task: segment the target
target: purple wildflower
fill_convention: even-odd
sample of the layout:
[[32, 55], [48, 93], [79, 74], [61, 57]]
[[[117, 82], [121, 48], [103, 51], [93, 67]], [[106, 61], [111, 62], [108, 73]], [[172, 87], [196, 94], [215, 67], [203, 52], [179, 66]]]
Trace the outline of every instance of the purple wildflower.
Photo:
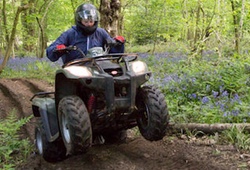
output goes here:
[[233, 116], [238, 116], [239, 114], [239, 110], [232, 110], [232, 112], [231, 112]]
[[206, 96], [202, 98], [202, 103], [205, 104], [209, 102], [210, 101], [208, 97], [207, 98]]
[[223, 97], [227, 97], [229, 95], [227, 91], [226, 90], [222, 92], [221, 96]]
[[214, 98], [217, 98], [219, 93], [220, 92], [212, 91]]

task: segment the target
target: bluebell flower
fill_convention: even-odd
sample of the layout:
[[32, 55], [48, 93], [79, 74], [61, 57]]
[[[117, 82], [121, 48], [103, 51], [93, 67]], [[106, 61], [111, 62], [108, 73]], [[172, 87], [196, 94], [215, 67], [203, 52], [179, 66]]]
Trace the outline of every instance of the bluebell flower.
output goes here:
[[220, 103], [219, 106], [222, 111], [226, 110], [224, 109], [227, 108], [224, 103]]
[[227, 91], [226, 90], [222, 92], [221, 96], [223, 97], [227, 97], [229, 95]]
[[238, 116], [239, 114], [239, 110], [232, 110], [231, 112], [233, 116]]
[[232, 104], [233, 103], [237, 102], [238, 104], [242, 104], [242, 100], [241, 102], [240, 98], [238, 94], [234, 94], [233, 97], [233, 99], [231, 99]]
[[228, 112], [224, 112], [223, 117], [227, 117], [228, 116]]
[[196, 80], [196, 79], [195, 77], [191, 79], [191, 80], [193, 84]]
[[193, 94], [190, 94], [187, 96], [191, 99], [196, 99], [197, 97], [197, 96], [194, 92]]
[[219, 93], [220, 92], [212, 91], [214, 98], [217, 98]]
[[196, 93], [193, 93], [192, 96], [194, 99], [197, 97]]
[[202, 103], [205, 104], [209, 102], [210, 101], [208, 97], [207, 98], [206, 96], [202, 98]]
[[165, 78], [164, 76], [163, 82], [164, 84], [168, 83], [172, 81], [172, 77], [170, 76], [166, 76]]

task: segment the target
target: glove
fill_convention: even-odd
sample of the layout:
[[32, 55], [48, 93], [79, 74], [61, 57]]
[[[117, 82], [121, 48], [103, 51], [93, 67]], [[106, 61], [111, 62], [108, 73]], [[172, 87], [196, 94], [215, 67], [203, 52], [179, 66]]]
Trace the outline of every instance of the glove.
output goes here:
[[60, 44], [56, 46], [56, 50], [62, 50], [66, 48], [66, 46], [64, 44]]
[[124, 44], [126, 40], [125, 39], [123, 36], [117, 36], [113, 38], [118, 42], [122, 44]]

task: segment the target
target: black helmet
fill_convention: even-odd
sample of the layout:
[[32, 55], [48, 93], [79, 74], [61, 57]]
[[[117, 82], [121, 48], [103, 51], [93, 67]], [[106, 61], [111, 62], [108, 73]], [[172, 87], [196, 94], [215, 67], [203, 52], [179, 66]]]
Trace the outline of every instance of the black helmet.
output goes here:
[[[99, 18], [98, 12], [95, 6], [91, 4], [86, 4], [84, 3], [77, 7], [75, 14], [75, 23], [78, 29], [85, 35], [89, 35], [95, 32], [96, 28], [97, 29]], [[81, 20], [84, 19], [93, 20], [95, 22], [93, 26], [89, 27], [82, 25]]]

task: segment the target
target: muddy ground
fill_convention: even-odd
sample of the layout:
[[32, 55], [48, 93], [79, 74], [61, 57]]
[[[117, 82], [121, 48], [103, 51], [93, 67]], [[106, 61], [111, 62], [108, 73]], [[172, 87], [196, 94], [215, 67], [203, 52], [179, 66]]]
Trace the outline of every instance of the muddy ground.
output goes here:
[[[190, 138], [180, 134], [166, 135], [163, 140], [155, 142], [149, 142], [142, 138], [139, 134], [135, 134], [134, 131], [130, 131], [127, 141], [121, 144], [106, 145], [106, 144], [93, 146], [86, 154], [76, 156], [72, 156], [63, 161], [56, 163], [49, 163], [45, 161], [38, 155], [34, 153], [30, 157], [28, 161], [17, 169], [40, 169], [45, 170], [49, 169], [60, 170], [64, 169], [107, 170], [175, 170], [186, 170], [190, 169], [197, 170], [223, 170], [250, 169], [250, 153], [245, 153], [236, 149], [235, 146], [219, 144], [216, 140], [205, 137], [197, 138]], [[28, 116], [32, 114], [30, 98], [32, 97], [34, 93], [42, 91], [53, 91], [53, 85], [43, 81], [31, 79], [0, 79], [0, 118], [3, 119], [14, 107], [17, 111], [19, 118]], [[21, 134], [32, 141], [34, 141], [34, 131], [35, 121], [33, 118], [22, 130]]]

